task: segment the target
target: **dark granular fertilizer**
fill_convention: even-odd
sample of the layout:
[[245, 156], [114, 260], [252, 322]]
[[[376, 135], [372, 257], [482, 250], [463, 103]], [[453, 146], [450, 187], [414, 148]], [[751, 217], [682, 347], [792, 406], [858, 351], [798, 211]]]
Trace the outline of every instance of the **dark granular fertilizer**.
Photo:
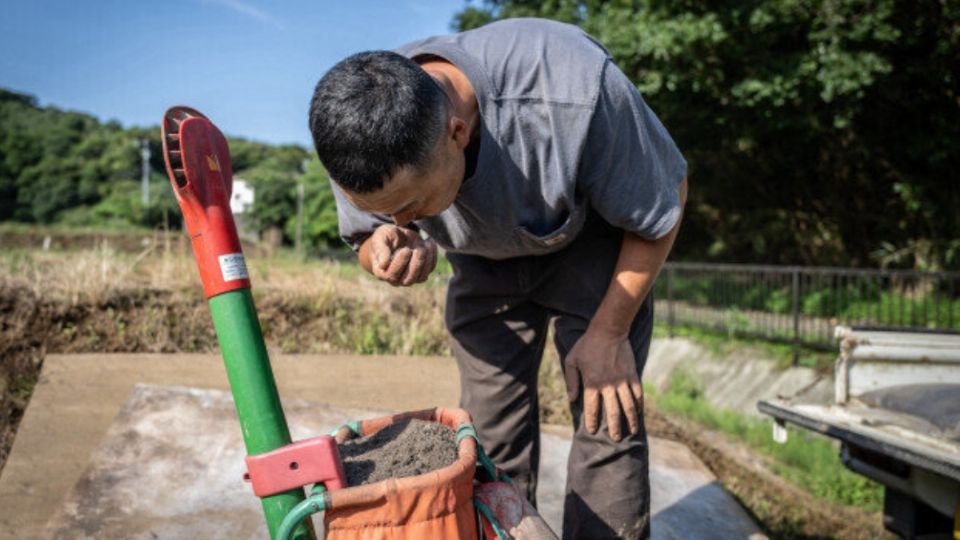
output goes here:
[[410, 419], [392, 424], [371, 435], [347, 441], [339, 445], [340, 456], [344, 466], [348, 486], [373, 483], [390, 478], [400, 478], [418, 475], [448, 466], [457, 460], [458, 450], [455, 432], [451, 429], [435, 422]]

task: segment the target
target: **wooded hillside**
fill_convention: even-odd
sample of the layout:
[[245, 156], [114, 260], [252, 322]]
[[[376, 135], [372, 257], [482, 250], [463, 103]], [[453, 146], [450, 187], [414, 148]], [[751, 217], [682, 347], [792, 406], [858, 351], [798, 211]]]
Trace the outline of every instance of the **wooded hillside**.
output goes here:
[[[159, 127], [124, 128], [116, 122], [102, 122], [90, 115], [38, 106], [35, 97], [0, 88], [0, 220], [42, 224], [60, 224], [71, 227], [106, 227], [117, 228], [156, 227], [163, 223], [165, 210], [170, 226], [179, 225], [180, 215], [164, 170]], [[231, 137], [229, 143], [235, 176], [250, 181], [256, 190], [253, 217], [258, 228], [279, 227], [290, 242], [295, 234], [297, 182], [305, 185], [304, 241], [318, 249], [341, 244], [337, 235], [335, 208], [327, 177], [315, 156], [300, 146], [274, 146]], [[151, 150], [150, 167], [150, 203], [144, 206], [141, 191], [141, 140], [146, 140]]]

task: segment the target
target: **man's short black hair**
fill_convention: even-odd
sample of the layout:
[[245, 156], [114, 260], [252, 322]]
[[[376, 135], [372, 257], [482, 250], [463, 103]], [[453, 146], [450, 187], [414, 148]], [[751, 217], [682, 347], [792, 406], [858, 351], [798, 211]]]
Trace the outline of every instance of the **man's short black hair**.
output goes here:
[[369, 193], [381, 189], [385, 180], [401, 167], [410, 166], [421, 168], [428, 166], [432, 149], [443, 131], [446, 117], [447, 97], [437, 83], [411, 59], [389, 51], [369, 51], [353, 55], [336, 64], [317, 84], [310, 106], [309, 124], [319, 158], [335, 181], [344, 188], [355, 193]]

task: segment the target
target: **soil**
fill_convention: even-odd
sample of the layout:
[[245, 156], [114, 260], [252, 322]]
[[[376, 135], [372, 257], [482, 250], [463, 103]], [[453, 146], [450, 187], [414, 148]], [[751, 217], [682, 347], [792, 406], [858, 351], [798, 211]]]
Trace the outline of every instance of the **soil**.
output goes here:
[[458, 449], [454, 431], [438, 423], [412, 419], [394, 423], [368, 436], [347, 441], [339, 445], [348, 485], [352, 486], [373, 483], [391, 478], [400, 478], [419, 475], [451, 465], [458, 459]]
[[[137, 288], [116, 290], [97, 300], [58, 298], [38, 294], [0, 275], [0, 475], [13, 442], [14, 436], [40, 372], [45, 354], [52, 353], [216, 352], [218, 346], [208, 307], [198, 289], [180, 290]], [[254, 289], [254, 295], [265, 340], [269, 349], [287, 353], [331, 353], [356, 352], [349, 347], [372, 337], [366, 333], [373, 325], [386, 335], [400, 335], [393, 323], [402, 322], [412, 306], [400, 301], [371, 307], [356, 299], [341, 297], [323, 301], [301, 295], [278, 292], [267, 293]], [[446, 338], [441, 332], [423, 339], [420, 345], [427, 353], [438, 354], [445, 352]], [[384, 339], [381, 349], [394, 350], [391, 341]]]
[[[0, 244], [7, 249], [43, 249], [44, 244], [48, 250], [86, 250], [95, 249], [106, 245], [113, 249], [126, 252], [139, 252], [150, 246], [151, 242], [161, 241], [161, 232], [135, 231], [124, 232], [118, 231], [80, 232], [49, 231], [38, 230], [34, 231], [0, 231]], [[175, 240], [179, 233], [167, 233]]]
[[96, 303], [56, 301], [38, 296], [29, 290], [0, 281], [0, 407], [0, 474], [46, 353], [97, 352], [163, 352], [212, 350], [216, 343], [207, 308], [201, 300], [186, 302], [168, 292], [146, 291], [115, 294]]

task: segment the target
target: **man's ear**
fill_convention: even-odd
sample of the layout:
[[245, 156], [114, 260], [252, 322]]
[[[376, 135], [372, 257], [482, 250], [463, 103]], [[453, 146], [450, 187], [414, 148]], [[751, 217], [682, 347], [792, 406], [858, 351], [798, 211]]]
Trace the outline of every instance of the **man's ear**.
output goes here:
[[455, 142], [459, 150], [463, 150], [469, 145], [470, 139], [470, 135], [467, 124], [463, 119], [455, 115], [451, 115], [448, 120], [447, 125], [447, 133]]

